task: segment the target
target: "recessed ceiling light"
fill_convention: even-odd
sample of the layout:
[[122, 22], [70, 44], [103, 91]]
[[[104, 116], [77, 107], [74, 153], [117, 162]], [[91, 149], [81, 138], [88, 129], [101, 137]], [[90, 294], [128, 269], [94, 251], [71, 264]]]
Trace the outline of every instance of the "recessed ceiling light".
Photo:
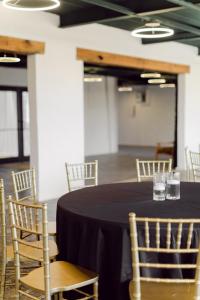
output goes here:
[[176, 85], [173, 83], [166, 83], [164, 84], [160, 84], [160, 88], [175, 88]]
[[162, 78], [158, 79], [150, 79], [149, 78], [148, 83], [153, 84], [161, 84], [166, 83], [166, 79]]
[[130, 86], [125, 86], [121, 87], [118, 87], [118, 91], [121, 92], [132, 92], [133, 90], [134, 89]]
[[3, 0], [3, 5], [7, 8], [18, 10], [29, 11], [37, 11], [50, 10], [58, 7], [59, 5], [60, 7], [60, 0]]
[[170, 36], [174, 34], [174, 30], [167, 27], [161, 27], [159, 22], [153, 22], [149, 23], [146, 23], [145, 26], [134, 29], [131, 33], [132, 36], [142, 38], [162, 38]]
[[143, 78], [160, 78], [161, 76], [161, 74], [159, 73], [144, 73], [140, 74], [140, 77]]
[[13, 56], [9, 54], [10, 55], [5, 54], [4, 55], [0, 55], [0, 63], [17, 63], [21, 61], [21, 59], [15, 55], [13, 55]]
[[84, 82], [102, 82], [103, 79], [100, 77], [84, 77]]

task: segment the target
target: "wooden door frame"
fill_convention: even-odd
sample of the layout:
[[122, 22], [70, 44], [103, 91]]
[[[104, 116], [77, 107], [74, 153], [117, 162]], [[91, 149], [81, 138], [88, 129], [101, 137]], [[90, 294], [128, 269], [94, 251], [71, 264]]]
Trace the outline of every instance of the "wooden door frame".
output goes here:
[[190, 73], [190, 66], [182, 64], [177, 64], [163, 61], [153, 60], [137, 57], [132, 56], [128, 56], [117, 54], [99, 51], [89, 50], [90, 49], [77, 48], [76, 56], [78, 60], [81, 60], [87, 63], [102, 65], [114, 66], [126, 68], [137, 69], [152, 71], [157, 71], [174, 74], [183, 74]]
[[1, 36], [0, 34], [0, 52], [19, 54], [25, 55], [38, 54], [44, 54], [45, 52], [45, 43], [43, 42], [36, 41], [27, 39], [15, 38], [16, 37]]

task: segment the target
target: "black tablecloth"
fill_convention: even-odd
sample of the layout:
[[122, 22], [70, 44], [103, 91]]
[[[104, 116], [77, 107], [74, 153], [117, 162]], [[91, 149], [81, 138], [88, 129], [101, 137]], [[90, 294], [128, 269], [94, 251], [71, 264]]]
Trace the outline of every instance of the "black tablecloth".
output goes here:
[[128, 300], [128, 285], [131, 278], [131, 259], [128, 216], [128, 212], [135, 212], [137, 216], [144, 217], [187, 218], [200, 218], [200, 183], [181, 183], [181, 199], [176, 201], [168, 200], [161, 202], [152, 201], [152, 183], [147, 182], [145, 183], [126, 183], [103, 185], [74, 191], [63, 196], [59, 200], [57, 206], [57, 240], [59, 251], [59, 259], [66, 260], [87, 268], [99, 274], [99, 284], [100, 300]]

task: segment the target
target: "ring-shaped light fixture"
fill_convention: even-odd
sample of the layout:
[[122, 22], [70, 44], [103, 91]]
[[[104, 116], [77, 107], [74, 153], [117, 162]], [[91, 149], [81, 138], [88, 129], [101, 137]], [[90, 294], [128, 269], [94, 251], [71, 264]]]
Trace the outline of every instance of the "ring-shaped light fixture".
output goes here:
[[3, 54], [4, 55], [0, 55], [0, 63], [17, 63], [21, 61], [21, 59], [15, 55], [11, 55]]
[[171, 36], [174, 34], [174, 30], [167, 27], [162, 27], [161, 28], [160, 23], [156, 22], [152, 23], [146, 23], [145, 26], [138, 28], [134, 29], [131, 33], [132, 36], [142, 38], [162, 38]]
[[41, 11], [54, 9], [60, 6], [60, 0], [3, 0], [3, 5], [7, 8], [18, 10], [27, 11]]
[[157, 78], [159, 79], [149, 79], [148, 82], [150, 84], [162, 84], [166, 83], [166, 79], [162, 78]]

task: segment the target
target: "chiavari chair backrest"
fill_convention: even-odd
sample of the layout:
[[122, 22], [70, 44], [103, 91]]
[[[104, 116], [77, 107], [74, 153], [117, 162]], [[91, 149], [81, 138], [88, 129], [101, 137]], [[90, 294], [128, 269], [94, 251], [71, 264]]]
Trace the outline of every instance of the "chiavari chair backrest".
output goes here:
[[194, 152], [190, 151], [190, 159], [192, 168], [193, 176], [195, 182], [200, 181], [200, 153], [196, 152]]
[[92, 162], [83, 163], [79, 163], [73, 164], [65, 163], [66, 169], [67, 179], [67, 183], [69, 192], [83, 187], [86, 187], [98, 185], [98, 161], [96, 160]]
[[[200, 219], [179, 219], [145, 218], [136, 217], [135, 213], [129, 213], [130, 232], [132, 257], [133, 280], [135, 289], [134, 293], [138, 296], [137, 300], [140, 300], [140, 281], [168, 283], [194, 283], [196, 288], [195, 289], [196, 295], [200, 296], [200, 254], [199, 256], [200, 249], [199, 242], [196, 246], [194, 240], [198, 230], [200, 230]], [[167, 278], [147, 277], [141, 276], [140, 272], [140, 268], [151, 269], [188, 269], [195, 270], [195, 278]], [[161, 262], [163, 263], [153, 262], [153, 258], [148, 256], [156, 252], [159, 256], [173, 254], [179, 255], [186, 254], [196, 254], [197, 258], [195, 263], [188, 263], [184, 261], [179, 263], [175, 263]], [[146, 255], [141, 255], [142, 253]]]
[[[10, 218], [11, 222], [12, 238], [15, 256], [16, 278], [16, 284], [17, 290], [20, 295], [24, 295], [30, 297], [29, 291], [24, 291], [20, 289], [19, 281], [22, 276], [21, 267], [21, 257], [24, 258], [24, 257], [30, 260], [37, 261], [43, 265], [44, 269], [44, 273], [45, 299], [49, 300], [51, 299], [50, 292], [50, 263], [49, 256], [48, 235], [48, 231], [47, 227], [48, 223], [47, 214], [47, 204], [45, 203], [41, 205], [32, 204], [28, 204], [24, 202], [18, 201], [10, 201], [9, 206]], [[20, 232], [24, 232], [28, 235], [32, 235], [36, 237], [41, 234], [41, 232], [37, 230], [37, 227], [34, 221], [34, 215], [40, 215], [42, 219], [42, 242], [43, 241], [42, 245], [30, 243], [21, 238], [20, 237]], [[31, 250], [25, 252], [20, 250], [21, 244], [26, 246]], [[42, 255], [38, 255], [38, 251], [40, 251]], [[31, 299], [37, 299], [36, 297]]]
[[6, 253], [7, 255], [6, 250], [7, 239], [6, 234], [6, 213], [5, 200], [4, 183], [3, 179], [0, 179], [0, 215], [1, 233], [1, 252], [2, 264], [6, 264], [7, 260]]
[[185, 164], [186, 170], [187, 180], [190, 181], [191, 181], [191, 169], [192, 169], [191, 165], [190, 152], [188, 147], [185, 147]]
[[138, 182], [140, 182], [144, 180], [152, 179], [154, 174], [155, 173], [160, 172], [164, 173], [167, 172], [171, 172], [172, 168], [172, 159], [166, 160], [144, 160], [136, 159], [137, 178]]
[[35, 169], [33, 168], [31, 169], [30, 169], [18, 172], [12, 172], [12, 177], [14, 189], [15, 199], [19, 201], [25, 200], [30, 198], [34, 201], [36, 201], [36, 188]]

